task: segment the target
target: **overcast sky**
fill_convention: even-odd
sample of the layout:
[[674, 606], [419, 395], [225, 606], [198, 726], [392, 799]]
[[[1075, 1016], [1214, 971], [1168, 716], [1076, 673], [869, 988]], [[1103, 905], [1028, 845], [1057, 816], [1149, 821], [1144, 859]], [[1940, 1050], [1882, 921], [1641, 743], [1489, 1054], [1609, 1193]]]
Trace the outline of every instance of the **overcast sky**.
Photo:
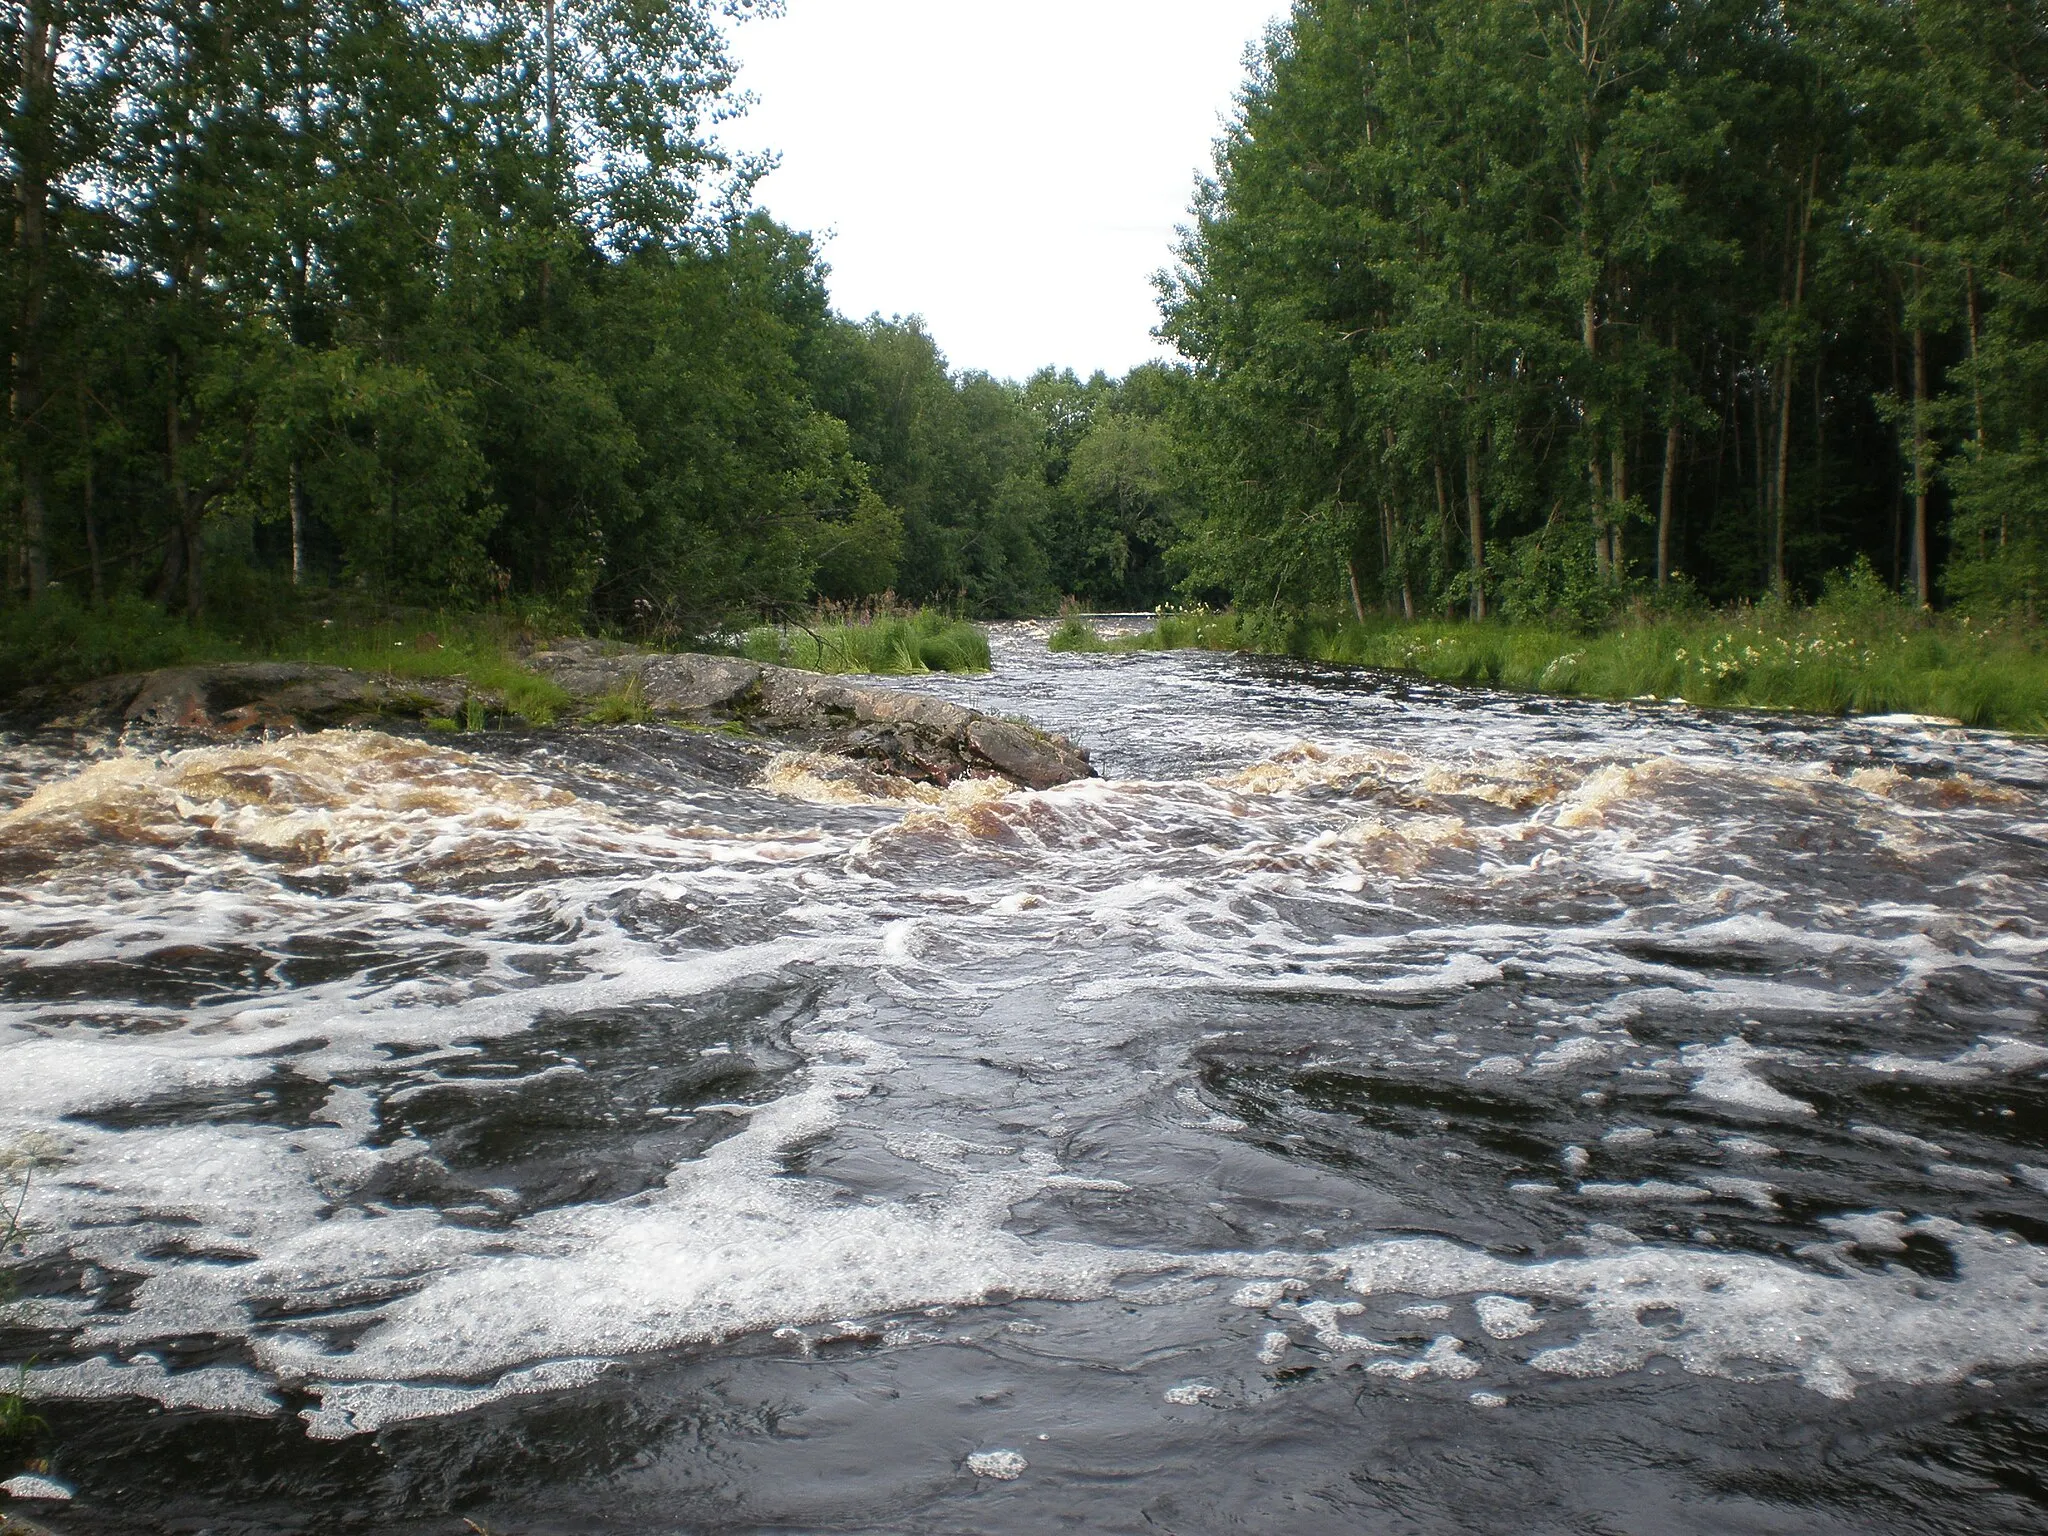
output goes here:
[[1158, 321], [1150, 275], [1170, 260], [1171, 241], [1243, 76], [1244, 50], [1285, 7], [1285, 0], [788, 0], [785, 17], [735, 29], [741, 83], [759, 102], [724, 134], [731, 146], [778, 150], [783, 164], [763, 185], [759, 200], [783, 222], [823, 235], [835, 307], [851, 317], [921, 313], [953, 365], [1020, 379], [1044, 364], [1115, 373], [1164, 354], [1149, 333]]

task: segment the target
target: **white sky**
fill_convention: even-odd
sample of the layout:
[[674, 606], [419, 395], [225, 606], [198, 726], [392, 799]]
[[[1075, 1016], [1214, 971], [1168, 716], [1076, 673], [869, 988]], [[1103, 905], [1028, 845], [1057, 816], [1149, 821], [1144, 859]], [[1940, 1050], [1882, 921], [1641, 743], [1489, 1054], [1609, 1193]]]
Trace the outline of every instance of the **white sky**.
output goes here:
[[1167, 353], [1149, 335], [1159, 320], [1150, 275], [1170, 262], [1172, 241], [1243, 77], [1244, 48], [1287, 8], [1284, 0], [788, 0], [784, 18], [743, 23], [732, 33], [742, 84], [759, 103], [722, 136], [732, 148], [778, 150], [782, 166], [763, 183], [758, 200], [783, 222], [822, 236], [835, 307], [848, 316], [921, 314], [952, 365], [1020, 379], [1044, 364], [1115, 373]]

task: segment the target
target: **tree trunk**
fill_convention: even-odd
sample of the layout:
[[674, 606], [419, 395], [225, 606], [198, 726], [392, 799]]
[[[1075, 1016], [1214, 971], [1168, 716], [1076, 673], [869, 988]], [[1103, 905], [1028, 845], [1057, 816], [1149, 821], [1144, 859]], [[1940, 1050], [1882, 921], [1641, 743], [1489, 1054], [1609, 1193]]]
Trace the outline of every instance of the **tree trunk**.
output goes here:
[[77, 394], [78, 422], [83, 472], [81, 507], [89, 564], [91, 599], [96, 606], [104, 601], [103, 567], [96, 520], [94, 463], [86, 392], [81, 378]]
[[304, 563], [303, 536], [303, 494], [298, 460], [294, 458], [288, 468], [288, 496], [291, 548], [291, 585], [296, 588], [302, 584]]
[[171, 497], [176, 523], [172, 541], [179, 554], [184, 576], [186, 613], [195, 620], [203, 615], [204, 591], [200, 520], [185, 479], [182, 451], [182, 419], [178, 401], [179, 377], [177, 353], [172, 351], [169, 367], [169, 385], [166, 403], [166, 443]]
[[1670, 575], [1670, 554], [1678, 454], [1681, 440], [1680, 428], [1674, 416], [1667, 426], [1659, 506], [1656, 563], [1656, 583], [1660, 589], [1666, 586]]
[[1441, 457], [1432, 458], [1432, 465], [1438, 518], [1437, 524], [1440, 549], [1445, 570], [1450, 567], [1452, 527], [1448, 504], [1445, 469]]
[[21, 124], [16, 136], [16, 240], [21, 285], [17, 309], [11, 411], [18, 444], [22, 519], [27, 584], [31, 598], [40, 597], [49, 583], [45, 470], [40, 416], [45, 402], [43, 322], [48, 278], [49, 118], [57, 51], [46, 0], [30, 0], [22, 44], [20, 95]]
[[[1783, 600], [1789, 590], [1786, 560], [1787, 511], [1792, 400], [1797, 369], [1789, 339], [1780, 361], [1778, 388], [1777, 453], [1772, 504], [1772, 537], [1771, 582], [1774, 593]], [[1816, 154], [1812, 159], [1808, 183], [1800, 207], [1800, 222], [1794, 264], [1791, 302], [1787, 309], [1794, 320], [1803, 308], [1804, 286], [1820, 156]]]
[[[1608, 543], [1606, 498], [1596, 433], [1589, 447], [1587, 463], [1598, 579], [1604, 583], [1611, 579], [1611, 557]], [[1581, 323], [1582, 347], [1588, 359], [1598, 360], [1598, 322], [1594, 295], [1588, 294], [1582, 306]], [[1591, 400], [1586, 403], [1589, 428], [1595, 418]], [[1581, 248], [1586, 244], [1582, 233]]]
[[[1966, 315], [1973, 402], [1973, 447], [1980, 457], [1985, 446], [1985, 426], [1982, 379], [1977, 370], [1981, 329], [1979, 298], [1973, 264], [1965, 262], [1964, 268], [1966, 283]], [[2004, 550], [2007, 544], [2008, 532], [2006, 513], [2001, 502], [1997, 540], [1999, 549]]]
[[[1924, 329], [1916, 323], [1912, 335], [1913, 357], [1913, 520], [1910, 555], [1916, 600], [1924, 608], [1931, 605], [1931, 574], [1929, 568], [1928, 530], [1929, 484], [1929, 446], [1926, 422], [1927, 376], [1926, 338]], [[1921, 276], [1916, 266], [1916, 293]]]
[[[1904, 510], [1906, 497], [1903, 486], [1904, 476], [1897, 474], [1894, 478], [1895, 492], [1893, 498], [1891, 579], [1893, 590], [1902, 590], [1904, 577]], [[1897, 327], [1888, 327], [1892, 387], [1892, 396], [1895, 400], [1901, 391], [1902, 381], [1898, 345], [1899, 337]], [[1896, 437], [1893, 449], [1896, 453]]]
[[1789, 350], [1784, 359], [1785, 376], [1779, 386], [1775, 479], [1772, 497], [1773, 510], [1772, 588], [1780, 599], [1786, 598], [1789, 589], [1786, 561], [1787, 529], [1787, 496], [1789, 475], [1790, 431], [1794, 380]]
[[1612, 450], [1612, 497], [1615, 513], [1609, 524], [1610, 561], [1611, 579], [1618, 584], [1624, 583], [1628, 577], [1623, 544], [1627, 500], [1629, 496], [1625, 437], [1618, 438]]
[[1766, 581], [1769, 577], [1769, 553], [1770, 523], [1768, 466], [1771, 462], [1766, 401], [1760, 392], [1752, 390], [1751, 394], [1756, 492], [1755, 502], [1757, 551]]
[[1470, 617], [1475, 620], [1486, 619], [1484, 527], [1479, 477], [1479, 457], [1476, 447], [1468, 447], [1466, 459], [1467, 505], [1471, 568]]
[[1355, 562], [1347, 559], [1346, 570], [1349, 581], [1349, 589], [1355, 617], [1362, 626], [1366, 620]]

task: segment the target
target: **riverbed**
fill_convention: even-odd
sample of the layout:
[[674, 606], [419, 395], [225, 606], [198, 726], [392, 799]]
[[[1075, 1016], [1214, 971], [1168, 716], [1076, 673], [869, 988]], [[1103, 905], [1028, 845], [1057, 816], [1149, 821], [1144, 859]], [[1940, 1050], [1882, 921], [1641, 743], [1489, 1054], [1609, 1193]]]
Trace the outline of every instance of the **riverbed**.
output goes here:
[[226, 745], [41, 735], [0, 741], [0, 1178], [21, 1197], [26, 1250], [0, 1339], [47, 1428], [0, 1458], [40, 1457], [73, 1500], [11, 1506], [66, 1531], [723, 1532], [2014, 1532], [2048, 1528], [2048, 748], [1935, 723], [1835, 721], [1509, 695], [1375, 673], [1202, 653], [1056, 656], [1027, 624], [998, 629], [992, 674], [907, 684], [1073, 735], [1103, 776], [1044, 792], [852, 782], [799, 755], [662, 725], [421, 739], [351, 731]]

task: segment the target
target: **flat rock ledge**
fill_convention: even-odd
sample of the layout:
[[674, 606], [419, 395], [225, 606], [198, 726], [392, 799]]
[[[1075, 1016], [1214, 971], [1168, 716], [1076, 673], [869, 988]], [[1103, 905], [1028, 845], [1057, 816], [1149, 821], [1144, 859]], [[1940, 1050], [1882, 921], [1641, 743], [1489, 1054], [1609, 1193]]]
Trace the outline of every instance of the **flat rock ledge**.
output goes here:
[[[637, 652], [576, 641], [530, 656], [527, 663], [574, 699], [567, 724], [599, 700], [620, 701], [649, 717], [699, 725], [738, 724], [751, 733], [833, 753], [917, 782], [944, 785], [958, 779], [998, 776], [1024, 788], [1043, 789], [1094, 775], [1086, 753], [1067, 739], [1019, 721], [994, 717], [942, 699], [867, 682], [717, 656]], [[339, 667], [297, 663], [234, 663], [170, 668], [97, 680], [38, 712], [56, 726], [177, 729], [223, 735], [461, 717], [473, 699], [496, 711], [503, 702], [459, 679], [397, 680]]]

